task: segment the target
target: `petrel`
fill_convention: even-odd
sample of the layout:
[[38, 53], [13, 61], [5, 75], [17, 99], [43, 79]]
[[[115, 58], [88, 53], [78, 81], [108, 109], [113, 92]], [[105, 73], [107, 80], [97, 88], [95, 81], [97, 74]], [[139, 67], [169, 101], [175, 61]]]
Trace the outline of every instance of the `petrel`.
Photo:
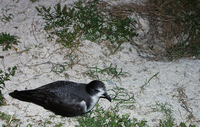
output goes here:
[[95, 81], [91, 81], [89, 84], [81, 83], [77, 83], [69, 81], [59, 81], [53, 82], [35, 89], [30, 90], [26, 90], [20, 91], [16, 90], [13, 92], [9, 93], [10, 96], [19, 100], [33, 103], [41, 106], [44, 108], [53, 112], [57, 115], [60, 115], [66, 117], [80, 116], [84, 115], [92, 110], [97, 102], [98, 102], [100, 98], [105, 98], [111, 102], [111, 97], [107, 94], [105, 84], [102, 82], [97, 80], [93, 80]]

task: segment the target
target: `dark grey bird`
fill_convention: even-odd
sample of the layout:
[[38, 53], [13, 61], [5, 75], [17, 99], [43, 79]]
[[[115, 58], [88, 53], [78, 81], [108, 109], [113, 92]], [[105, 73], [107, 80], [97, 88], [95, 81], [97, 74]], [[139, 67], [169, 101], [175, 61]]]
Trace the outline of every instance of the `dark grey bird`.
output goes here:
[[89, 84], [70, 82], [72, 81], [57, 81], [40, 87], [35, 89], [29, 90], [18, 91], [16, 90], [8, 94], [13, 97], [22, 101], [31, 102], [35, 104], [39, 105], [50, 111], [54, 112], [56, 115], [60, 115], [66, 117], [80, 116], [85, 114], [91, 111], [99, 100], [101, 98], [105, 98], [111, 102], [111, 97], [107, 94], [105, 84], [102, 82], [97, 80], [93, 80], [95, 81], [91, 81]]

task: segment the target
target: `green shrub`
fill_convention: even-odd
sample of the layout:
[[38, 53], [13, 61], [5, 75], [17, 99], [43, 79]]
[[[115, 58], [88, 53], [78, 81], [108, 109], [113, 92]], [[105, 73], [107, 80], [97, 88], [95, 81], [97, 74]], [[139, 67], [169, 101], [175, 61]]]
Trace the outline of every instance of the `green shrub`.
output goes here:
[[116, 44], [118, 46], [117, 47], [114, 52], [120, 47], [122, 43], [129, 41], [132, 37], [136, 35], [136, 32], [133, 25], [132, 24], [136, 20], [130, 19], [132, 18], [127, 17], [123, 19], [119, 17], [115, 17], [111, 15], [106, 15], [102, 13], [100, 9], [98, 9], [99, 0], [93, 0], [92, 2], [84, 3], [82, 0], [78, 0], [80, 1], [73, 3], [76, 5], [75, 6], [71, 8], [67, 8], [66, 4], [62, 9], [60, 3], [57, 4], [53, 11], [51, 11], [51, 7], [47, 8], [45, 7], [44, 6], [40, 8], [36, 7], [36, 8], [39, 13], [38, 15], [42, 16], [43, 18], [46, 22], [46, 24], [44, 28], [48, 33], [54, 34], [58, 36], [57, 42], [62, 43], [62, 45], [69, 48], [73, 47], [77, 47], [79, 44], [81, 39], [87, 39], [91, 41], [95, 41], [100, 42], [107, 40], [111, 42], [112, 44]]
[[16, 50], [18, 49], [13, 46], [14, 45], [18, 45], [18, 43], [21, 43], [17, 40], [17, 36], [10, 35], [8, 32], [8, 34], [6, 33], [2, 33], [4, 32], [0, 33], [0, 46], [2, 46], [2, 49], [3, 51], [13, 48]]

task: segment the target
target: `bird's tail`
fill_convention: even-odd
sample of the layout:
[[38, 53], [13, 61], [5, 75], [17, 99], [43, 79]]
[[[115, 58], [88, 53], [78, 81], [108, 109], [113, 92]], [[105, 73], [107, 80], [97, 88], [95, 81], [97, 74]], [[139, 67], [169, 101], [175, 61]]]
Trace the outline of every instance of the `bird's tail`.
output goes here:
[[31, 102], [38, 104], [42, 104], [41, 103], [43, 99], [44, 98], [40, 95], [39, 97], [38, 93], [37, 95], [35, 90], [28, 90], [20, 91], [16, 90], [13, 92], [9, 93], [10, 97], [11, 95], [12, 97], [22, 101]]

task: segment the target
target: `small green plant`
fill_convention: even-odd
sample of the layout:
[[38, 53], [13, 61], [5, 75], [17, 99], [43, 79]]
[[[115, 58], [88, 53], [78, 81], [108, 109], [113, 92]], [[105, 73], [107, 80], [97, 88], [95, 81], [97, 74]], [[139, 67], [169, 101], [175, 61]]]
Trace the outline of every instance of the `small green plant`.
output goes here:
[[120, 107], [124, 107], [128, 109], [134, 109], [134, 105], [135, 101], [134, 94], [130, 94], [127, 89], [120, 87], [119, 88], [116, 84], [115, 87], [109, 90], [108, 91], [112, 90], [111, 91], [115, 93], [111, 94], [110, 95], [112, 99], [112, 100], [117, 102], [116, 104], [116, 108], [118, 108], [120, 104]]
[[118, 45], [114, 52], [120, 47], [122, 43], [126, 42], [131, 40], [132, 37], [136, 35], [136, 32], [133, 25], [131, 24], [135, 21], [134, 20], [128, 17], [124, 19], [107, 15], [105, 16], [98, 8], [99, 0], [94, 0], [91, 2], [85, 3], [81, 0], [74, 2], [75, 6], [71, 8], [67, 8], [66, 4], [62, 9], [60, 4], [59, 2], [55, 8], [54, 6], [54, 11], [51, 11], [51, 7], [47, 8], [43, 6], [44, 7], [40, 8], [36, 7], [36, 8], [39, 13], [38, 15], [42, 16], [45, 21], [46, 21], [45, 30], [58, 36], [57, 42], [61, 43], [64, 46], [69, 48], [73, 47], [77, 47], [80, 43], [81, 38], [82, 39], [87, 39], [93, 41], [101, 42], [105, 40], [109, 40], [112, 44], [114, 44]]
[[[10, 76], [14, 76], [15, 74], [15, 70], [18, 68], [15, 66], [11, 68], [9, 66], [8, 70], [7, 68], [8, 72], [2, 72], [4, 71], [0, 70], [0, 88], [1, 89], [3, 89], [5, 86], [5, 81], [11, 80], [9, 78]], [[0, 105], [0, 106], [4, 104], [3, 103], [4, 98], [2, 93], [0, 89]]]
[[103, 75], [109, 75], [111, 79], [116, 78], [120, 80], [121, 75], [122, 76], [124, 76], [131, 75], [127, 72], [123, 72], [123, 71], [122, 67], [119, 72], [119, 68], [118, 70], [117, 66], [115, 66], [113, 67], [111, 63], [110, 66], [104, 69], [98, 68], [97, 66], [95, 67], [91, 67], [91, 71], [90, 69], [86, 74], [87, 75], [93, 78], [93, 79], [102, 80], [106, 80], [107, 79], [102, 79], [101, 76], [101, 75], [105, 76]]
[[76, 64], [79, 62], [78, 55], [74, 54], [72, 51], [63, 58], [67, 59], [69, 62], [66, 64], [71, 68]]
[[29, 124], [25, 127], [32, 127], [34, 125], [31, 124]]
[[15, 36], [5, 33], [1, 32], [3, 33], [0, 33], [0, 46], [3, 46], [2, 50], [4, 51], [9, 49], [14, 48], [16, 50], [18, 49], [13, 46], [14, 45], [18, 45], [18, 43], [21, 43], [17, 40], [17, 36]]
[[158, 77], [156, 76], [160, 73], [158, 72], [152, 76], [148, 81], [146, 78], [145, 84], [141, 86], [141, 88], [140, 93], [141, 93], [145, 86], [155, 77]]
[[9, 14], [7, 15], [3, 14], [3, 18], [2, 16], [1, 21], [5, 23], [10, 22], [10, 19], [11, 21], [14, 17], [13, 14]]
[[142, 68], [144, 69], [138, 71], [138, 73], [145, 72], [149, 69], [146, 67]]
[[153, 108], [153, 111], [156, 112], [163, 112], [165, 114], [166, 118], [166, 120], [160, 120], [159, 126], [162, 127], [173, 127], [174, 125], [174, 120], [176, 119], [172, 118], [171, 114], [173, 110], [171, 109], [171, 105], [167, 104], [168, 103], [162, 104], [164, 103], [157, 103], [156, 101], [156, 108]]
[[164, 103], [159, 103], [157, 101], [155, 106], [157, 107], [153, 108], [154, 113], [155, 112], [162, 112], [168, 116], [171, 114], [173, 110], [171, 109], [171, 105], [170, 105], [166, 103], [162, 104]]
[[[20, 120], [13, 117], [13, 116], [5, 114], [6, 113], [0, 112], [0, 119], [5, 121], [6, 122], [6, 126], [4, 123], [2, 126], [3, 127], [10, 127], [12, 122], [19, 122]], [[16, 126], [18, 126], [17, 124]]]
[[51, 70], [55, 73], [59, 75], [65, 71], [66, 71], [67, 66], [68, 67], [72, 68], [73, 66], [79, 62], [78, 56], [74, 54], [71, 52], [65, 56], [64, 59], [68, 60], [66, 61], [68, 62], [58, 63], [51, 63], [52, 65], [52, 69]]
[[62, 64], [58, 63], [59, 64], [54, 64], [52, 68], [52, 71], [57, 74], [59, 75], [65, 71], [66, 71], [66, 64]]
[[10, 19], [11, 21], [14, 17], [14, 15], [10, 13], [8, 13], [9, 9], [10, 11], [12, 7], [16, 5], [10, 5], [6, 6], [0, 10], [2, 10], [2, 13], [3, 17], [0, 17], [0, 20], [5, 23], [10, 22]]
[[60, 123], [54, 126], [55, 127], [62, 127], [63, 125], [64, 124]]
[[38, 0], [29, 0], [33, 3], [37, 1], [40, 1]]
[[[182, 127], [187, 127], [185, 123], [183, 122], [181, 122], [179, 126]], [[191, 125], [190, 123], [189, 127], [197, 127], [195, 125]]]

